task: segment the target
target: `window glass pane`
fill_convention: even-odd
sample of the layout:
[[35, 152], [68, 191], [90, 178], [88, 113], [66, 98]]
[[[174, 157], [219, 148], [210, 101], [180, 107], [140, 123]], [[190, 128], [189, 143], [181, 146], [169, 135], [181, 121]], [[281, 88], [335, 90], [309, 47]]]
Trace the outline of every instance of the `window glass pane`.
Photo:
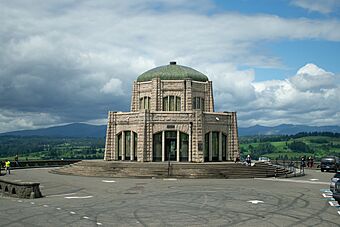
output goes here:
[[187, 134], [180, 132], [180, 161], [188, 161], [188, 134]]
[[150, 107], [150, 97], [147, 97], [147, 108], [149, 111]]
[[180, 111], [181, 109], [181, 98], [180, 97], [176, 97], [176, 111]]
[[143, 99], [142, 97], [140, 100], [139, 109], [143, 109], [144, 108]]
[[227, 138], [225, 134], [222, 134], [222, 158], [225, 162], [227, 157], [226, 152], [226, 144], [227, 140], [226, 140]]
[[161, 161], [162, 159], [162, 133], [158, 133], [153, 135], [153, 161]]
[[133, 133], [134, 135], [134, 160], [137, 160], [137, 133]]
[[219, 132], [213, 132], [212, 135], [212, 156], [213, 160], [218, 160], [219, 146]]
[[170, 100], [169, 105], [169, 109], [170, 111], [174, 111], [175, 109], [174, 96], [169, 96]]
[[196, 109], [196, 97], [193, 97], [193, 101], [192, 108], [195, 109]]
[[129, 131], [125, 131], [125, 157], [126, 159], [130, 159], [130, 155], [131, 139], [131, 132]]
[[169, 110], [168, 103], [168, 97], [169, 96], [163, 98], [163, 111], [168, 111]]
[[205, 136], [205, 140], [204, 155], [204, 160], [207, 161], [209, 160], [209, 133], [206, 133]]
[[204, 112], [205, 108], [204, 99], [202, 97], [201, 102], [201, 108]]
[[119, 134], [118, 137], [118, 159], [121, 159], [122, 153], [122, 134]]

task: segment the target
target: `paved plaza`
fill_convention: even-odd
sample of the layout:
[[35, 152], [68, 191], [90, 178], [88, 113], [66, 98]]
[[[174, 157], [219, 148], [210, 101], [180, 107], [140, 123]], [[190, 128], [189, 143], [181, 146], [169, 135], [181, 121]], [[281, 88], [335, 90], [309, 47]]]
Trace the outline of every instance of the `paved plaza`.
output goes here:
[[6, 197], [0, 197], [0, 225], [9, 227], [20, 226], [177, 226], [339, 226], [340, 220], [340, 209], [337, 203], [331, 200], [328, 195], [329, 181], [333, 173], [322, 173], [316, 170], [307, 170], [305, 177], [289, 178], [236, 179], [232, 180], [218, 179], [149, 179], [106, 178], [69, 176], [48, 173], [50, 169], [24, 169], [12, 171], [10, 176], [0, 176], [5, 179], [19, 181], [36, 181], [41, 183], [41, 191], [44, 197], [30, 200]]

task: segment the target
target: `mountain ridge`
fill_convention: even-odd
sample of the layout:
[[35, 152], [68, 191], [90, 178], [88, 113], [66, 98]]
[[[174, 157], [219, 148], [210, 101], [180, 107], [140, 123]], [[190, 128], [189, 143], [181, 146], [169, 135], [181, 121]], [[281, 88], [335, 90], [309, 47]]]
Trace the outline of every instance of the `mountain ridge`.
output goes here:
[[[0, 136], [39, 136], [62, 137], [83, 137], [104, 138], [106, 135], [106, 125], [94, 125], [82, 123], [73, 123], [65, 125], [43, 128], [32, 130], [24, 130], [1, 133], [0, 132]], [[284, 124], [274, 126], [268, 126], [256, 125], [248, 127], [239, 127], [239, 136], [266, 135], [291, 135], [296, 134], [300, 132], [327, 132], [340, 133], [340, 126], [314, 126], [302, 125]]]

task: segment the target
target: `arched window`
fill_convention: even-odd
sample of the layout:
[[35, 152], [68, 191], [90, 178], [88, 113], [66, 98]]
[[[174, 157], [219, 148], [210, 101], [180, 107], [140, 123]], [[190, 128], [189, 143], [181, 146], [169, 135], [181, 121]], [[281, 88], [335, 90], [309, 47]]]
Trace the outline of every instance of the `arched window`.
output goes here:
[[177, 96], [167, 96], [163, 98], [163, 111], [181, 111], [181, 98]]
[[205, 134], [205, 143], [204, 156], [204, 160], [205, 162], [210, 161], [227, 161], [228, 159], [227, 140], [227, 136], [225, 133], [217, 131], [212, 131]]
[[199, 109], [204, 110], [204, 99], [200, 97], [193, 97], [193, 109]]
[[136, 133], [132, 131], [121, 131], [117, 136], [118, 143], [117, 144], [117, 153], [116, 153], [118, 161], [119, 160], [137, 160], [137, 133]]
[[140, 103], [139, 107], [141, 107], [138, 109], [148, 109], [149, 111], [150, 107], [150, 97], [145, 96], [141, 98], [140, 99]]

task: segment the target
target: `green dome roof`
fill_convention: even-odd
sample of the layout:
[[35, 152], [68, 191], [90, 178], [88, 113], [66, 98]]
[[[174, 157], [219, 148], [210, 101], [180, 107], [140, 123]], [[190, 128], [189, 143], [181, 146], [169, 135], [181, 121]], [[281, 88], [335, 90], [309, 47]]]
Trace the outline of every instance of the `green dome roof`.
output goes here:
[[162, 80], [183, 80], [189, 78], [190, 78], [195, 81], [204, 81], [202, 82], [208, 81], [208, 77], [200, 72], [196, 70], [189, 67], [178, 65], [174, 62], [170, 62], [170, 64], [168, 65], [157, 67], [147, 71], [140, 75], [137, 79], [138, 82], [150, 81], [154, 78], [158, 78], [158, 77]]

